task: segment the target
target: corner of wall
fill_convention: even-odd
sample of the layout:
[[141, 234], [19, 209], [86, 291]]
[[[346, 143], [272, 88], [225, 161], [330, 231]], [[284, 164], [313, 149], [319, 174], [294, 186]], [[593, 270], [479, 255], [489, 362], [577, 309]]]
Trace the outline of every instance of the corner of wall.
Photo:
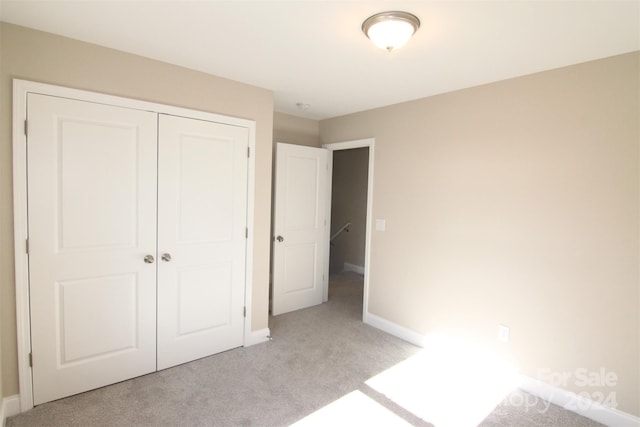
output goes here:
[[273, 143], [281, 142], [298, 145], [302, 145], [314, 147], [321, 147], [321, 143], [319, 129], [319, 121], [307, 118], [299, 117], [284, 113], [274, 112], [273, 121]]

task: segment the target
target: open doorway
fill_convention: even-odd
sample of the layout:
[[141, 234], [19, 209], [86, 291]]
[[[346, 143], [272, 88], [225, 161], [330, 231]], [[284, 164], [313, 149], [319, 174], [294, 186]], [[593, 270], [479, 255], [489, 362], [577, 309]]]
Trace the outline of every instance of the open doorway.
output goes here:
[[333, 151], [333, 162], [331, 200], [331, 228], [329, 273], [334, 274], [344, 271], [353, 272], [364, 276], [366, 221], [368, 165], [369, 150], [368, 146], [346, 150]]
[[371, 221], [373, 165], [373, 139], [367, 139], [326, 145], [322, 146], [332, 151], [331, 192], [331, 225], [328, 266], [329, 278], [324, 301], [331, 299], [332, 294], [340, 294], [361, 295], [363, 321], [366, 320], [368, 294], [369, 256]]

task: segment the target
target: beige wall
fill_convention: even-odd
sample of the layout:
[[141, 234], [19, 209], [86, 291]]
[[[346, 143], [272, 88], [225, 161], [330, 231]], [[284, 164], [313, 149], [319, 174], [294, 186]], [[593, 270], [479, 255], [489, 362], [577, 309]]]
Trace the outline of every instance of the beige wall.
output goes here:
[[358, 148], [346, 150], [333, 151], [332, 197], [331, 204], [331, 236], [348, 221], [352, 223], [348, 231], [338, 237], [331, 248], [331, 265], [344, 262], [364, 267], [365, 258], [366, 219], [369, 148]]
[[[387, 220], [385, 233], [373, 231], [369, 312], [422, 334], [443, 333], [465, 338], [509, 356], [522, 373], [536, 378], [540, 369], [573, 373], [580, 367], [594, 372], [602, 367], [618, 374], [617, 388], [587, 389], [588, 393], [615, 391], [620, 410], [640, 416], [639, 365], [639, 200], [639, 105], [640, 53], [632, 53], [319, 122], [323, 143], [375, 137], [375, 165], [373, 217]], [[497, 324], [511, 327], [511, 342], [507, 345], [497, 342]], [[565, 388], [585, 392], [570, 381]]]
[[275, 112], [273, 123], [273, 140], [274, 144], [278, 142], [316, 147], [320, 147], [321, 145], [319, 134], [319, 121], [305, 118], [298, 117], [283, 113]]
[[0, 165], [0, 254], [1, 335], [3, 392], [5, 396], [18, 394], [14, 277], [12, 195], [11, 102], [11, 78], [19, 78], [206, 111], [255, 120], [257, 124], [256, 136], [255, 221], [253, 225], [255, 234], [252, 329], [257, 330], [268, 327], [268, 291], [270, 228], [271, 172], [273, 109], [273, 96], [270, 91], [141, 57], [13, 25], [2, 23], [0, 53], [1, 64], [0, 89], [3, 95], [1, 102]]

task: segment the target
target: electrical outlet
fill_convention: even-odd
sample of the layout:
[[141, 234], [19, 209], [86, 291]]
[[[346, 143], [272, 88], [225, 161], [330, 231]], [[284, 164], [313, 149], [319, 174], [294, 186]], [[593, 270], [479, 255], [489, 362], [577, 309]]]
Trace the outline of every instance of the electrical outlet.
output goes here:
[[498, 325], [498, 338], [501, 342], [508, 343], [509, 341], [509, 327], [504, 325]]

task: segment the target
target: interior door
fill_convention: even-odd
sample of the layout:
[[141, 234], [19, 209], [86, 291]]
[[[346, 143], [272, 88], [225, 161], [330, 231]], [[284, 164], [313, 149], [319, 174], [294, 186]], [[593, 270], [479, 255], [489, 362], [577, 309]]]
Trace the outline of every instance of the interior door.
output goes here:
[[29, 263], [34, 404], [38, 404], [152, 372], [156, 367], [156, 264], [152, 262], [156, 252], [156, 161], [157, 127], [154, 113], [29, 93], [27, 117]]
[[159, 115], [159, 132], [158, 299], [158, 369], [162, 369], [243, 345], [245, 272], [248, 146], [248, 129], [229, 125], [179, 117]]
[[292, 311], [322, 303], [324, 286], [327, 279], [325, 275], [329, 226], [328, 208], [329, 187], [329, 152], [325, 149], [279, 143], [276, 146], [274, 224], [272, 313], [275, 315]]

